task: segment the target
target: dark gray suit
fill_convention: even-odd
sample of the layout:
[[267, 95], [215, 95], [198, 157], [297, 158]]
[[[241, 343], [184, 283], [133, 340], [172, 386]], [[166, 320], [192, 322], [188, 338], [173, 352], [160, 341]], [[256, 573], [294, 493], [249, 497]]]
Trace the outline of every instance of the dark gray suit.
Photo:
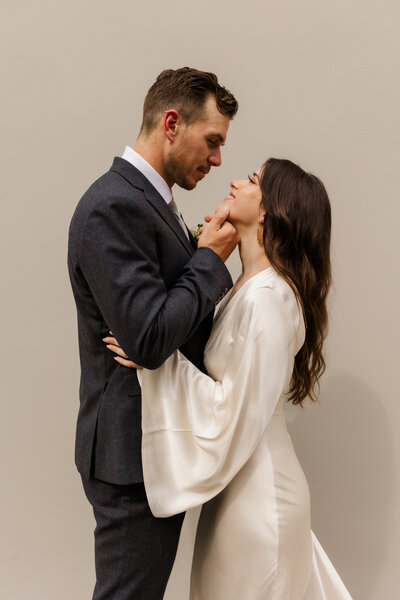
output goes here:
[[232, 285], [230, 275], [221, 259], [207, 247], [197, 250], [194, 239], [187, 239], [176, 218], [158, 192], [140, 172], [124, 159], [116, 158], [110, 170], [92, 185], [79, 202], [70, 225], [68, 265], [78, 314], [79, 345], [81, 362], [80, 406], [76, 438], [76, 463], [82, 477], [86, 493], [93, 506], [97, 522], [95, 535], [97, 583], [94, 598], [128, 600], [161, 598], [174, 560], [183, 515], [167, 519], [155, 519], [149, 511], [143, 487], [141, 460], [141, 395], [135, 371], [119, 365], [101, 340], [111, 330], [130, 359], [147, 368], [158, 368], [178, 347], [198, 368], [203, 368], [203, 350], [210, 332], [213, 307]]

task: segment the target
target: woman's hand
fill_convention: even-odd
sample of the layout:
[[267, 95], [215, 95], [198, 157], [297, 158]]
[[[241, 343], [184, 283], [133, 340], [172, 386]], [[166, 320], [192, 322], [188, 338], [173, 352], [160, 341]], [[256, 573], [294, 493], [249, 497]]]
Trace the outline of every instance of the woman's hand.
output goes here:
[[113, 358], [122, 365], [126, 367], [133, 368], [143, 368], [138, 365], [129, 359], [123, 350], [119, 345], [117, 340], [112, 336], [112, 332], [110, 332], [111, 336], [103, 338], [103, 341], [107, 344], [107, 348], [118, 355]]

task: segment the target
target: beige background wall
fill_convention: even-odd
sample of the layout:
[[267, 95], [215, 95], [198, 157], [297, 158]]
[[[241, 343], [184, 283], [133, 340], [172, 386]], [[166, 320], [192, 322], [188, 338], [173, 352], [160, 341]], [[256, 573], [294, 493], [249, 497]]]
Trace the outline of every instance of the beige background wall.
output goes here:
[[[1, 222], [1, 391], [0, 598], [7, 600], [88, 600], [94, 577], [92, 546], [93, 519], [72, 461], [79, 373], [75, 313], [66, 270], [67, 227], [75, 205], [87, 186], [110, 166], [113, 157], [135, 142], [144, 94], [162, 68], [188, 65], [215, 71], [240, 100], [240, 111], [231, 128], [222, 164], [192, 194], [179, 190], [176, 195], [189, 226], [195, 224], [224, 197], [230, 180], [254, 170], [269, 156], [288, 157], [321, 177], [330, 193], [334, 219], [333, 253], [335, 282], [327, 369], [319, 405], [311, 410], [289, 410], [290, 429], [311, 487], [314, 530], [356, 599], [389, 600], [398, 597], [399, 581], [399, 357], [399, 115], [399, 3], [385, 0], [318, 0], [188, 1], [78, 0], [3, 0], [0, 23], [1, 98], [1, 157], [0, 200]], [[183, 543], [166, 597], [170, 600], [185, 600], [195, 514], [191, 514], [182, 537]], [[238, 257], [229, 262], [234, 275], [238, 275]]]

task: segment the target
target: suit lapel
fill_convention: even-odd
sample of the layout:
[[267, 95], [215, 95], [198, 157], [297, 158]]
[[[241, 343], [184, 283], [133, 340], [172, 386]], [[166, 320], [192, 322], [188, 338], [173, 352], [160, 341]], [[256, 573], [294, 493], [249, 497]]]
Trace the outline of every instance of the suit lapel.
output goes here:
[[144, 190], [147, 199], [153, 207], [168, 224], [188, 252], [192, 255], [193, 253], [193, 249], [189, 240], [186, 236], [176, 217], [168, 206], [165, 201], [153, 186], [149, 182], [149, 187]]
[[118, 173], [132, 185], [137, 188], [141, 189], [144, 193], [147, 200], [159, 214], [168, 225], [191, 256], [196, 248], [196, 241], [194, 240], [194, 246], [191, 237], [189, 232], [189, 240], [186, 236], [175, 216], [168, 206], [164, 199], [154, 187], [142, 173], [127, 161], [121, 158], [115, 157], [111, 170]]
[[196, 252], [198, 245], [197, 239], [192, 235], [192, 234], [187, 226], [186, 227], [188, 232], [189, 238], [190, 243], [192, 247]]

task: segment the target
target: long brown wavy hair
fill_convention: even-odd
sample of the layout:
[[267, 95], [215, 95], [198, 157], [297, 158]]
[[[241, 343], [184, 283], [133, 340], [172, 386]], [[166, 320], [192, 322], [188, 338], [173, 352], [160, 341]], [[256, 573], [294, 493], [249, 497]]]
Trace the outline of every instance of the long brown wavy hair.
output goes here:
[[327, 297], [331, 283], [330, 244], [331, 230], [331, 207], [325, 187], [319, 179], [288, 160], [271, 158], [263, 165], [260, 177], [260, 185], [262, 193], [262, 205], [266, 211], [263, 232], [263, 239], [266, 255], [274, 268], [292, 288], [302, 308], [306, 329], [304, 344], [295, 357], [295, 360], [288, 400], [301, 405], [306, 397], [316, 400], [319, 392], [319, 380], [325, 369], [325, 362], [322, 350], [328, 327]]

